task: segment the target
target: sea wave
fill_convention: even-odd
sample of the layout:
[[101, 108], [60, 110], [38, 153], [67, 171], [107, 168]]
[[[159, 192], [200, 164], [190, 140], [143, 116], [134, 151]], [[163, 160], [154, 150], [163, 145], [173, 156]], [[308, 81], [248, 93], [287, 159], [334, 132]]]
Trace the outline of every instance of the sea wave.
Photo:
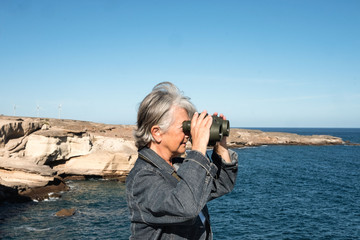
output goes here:
[[30, 232], [40, 232], [49, 231], [53, 228], [50, 227], [46, 228], [38, 228], [25, 225], [23, 226], [13, 228], [16, 230], [24, 229]]

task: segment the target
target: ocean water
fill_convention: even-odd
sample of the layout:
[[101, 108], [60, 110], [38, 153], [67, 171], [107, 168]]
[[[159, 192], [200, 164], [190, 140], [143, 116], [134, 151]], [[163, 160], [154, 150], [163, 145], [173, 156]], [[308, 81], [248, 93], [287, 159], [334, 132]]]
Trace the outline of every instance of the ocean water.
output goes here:
[[[215, 239], [355, 239], [360, 239], [360, 146], [266, 146], [236, 149], [239, 155], [239, 172], [237, 182], [232, 193], [212, 201], [208, 204]], [[128, 239], [130, 234], [124, 183], [92, 179], [87, 181], [69, 181], [70, 191], [64, 193], [61, 198], [42, 202], [33, 202], [17, 204], [0, 203], [0, 239]], [[272, 129], [261, 130], [299, 133], [300, 134], [327, 134], [341, 137], [345, 140], [360, 143], [360, 129]], [[64, 208], [76, 208], [76, 214], [70, 217], [56, 217], [55, 213]]]

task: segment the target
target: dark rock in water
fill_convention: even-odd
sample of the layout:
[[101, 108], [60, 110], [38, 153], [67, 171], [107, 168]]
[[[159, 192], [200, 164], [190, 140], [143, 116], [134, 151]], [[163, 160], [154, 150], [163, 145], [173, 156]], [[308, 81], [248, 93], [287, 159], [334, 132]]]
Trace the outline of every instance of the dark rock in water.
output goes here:
[[69, 188], [65, 183], [60, 177], [56, 177], [55, 179], [54, 177], [54, 181], [50, 182], [47, 186], [35, 188], [30, 188], [20, 192], [20, 196], [27, 197], [33, 200], [42, 201], [46, 199], [49, 199], [49, 197], [54, 197], [54, 192], [55, 194], [56, 192], [57, 196], [61, 196], [57, 193], [64, 191], [67, 191]]
[[15, 203], [16, 202], [24, 202], [31, 201], [31, 198], [27, 196], [25, 196], [19, 195], [19, 194], [16, 188], [13, 188], [5, 186], [0, 184], [0, 203], [4, 201], [9, 202]]
[[71, 216], [75, 214], [76, 210], [75, 208], [70, 208], [72, 209], [63, 209], [57, 212], [55, 215], [59, 217], [66, 217]]
[[75, 181], [82, 180], [86, 180], [86, 176], [72, 175], [74, 176], [65, 176], [64, 179], [65, 181], [72, 180], [77, 180]]

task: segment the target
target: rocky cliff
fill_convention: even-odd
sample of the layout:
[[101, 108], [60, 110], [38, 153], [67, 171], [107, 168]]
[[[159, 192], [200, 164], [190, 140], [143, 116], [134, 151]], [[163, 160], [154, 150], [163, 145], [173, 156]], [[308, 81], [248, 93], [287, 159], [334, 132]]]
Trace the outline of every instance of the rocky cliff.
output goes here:
[[40, 200], [50, 197], [55, 192], [68, 190], [64, 182], [64, 178], [69, 177], [85, 178], [92, 177], [114, 178], [124, 180], [136, 160], [137, 152], [132, 136], [132, 126], [114, 125], [108, 125], [88, 122], [69, 120], [26, 118], [19, 118], [0, 116], [0, 201], [7, 199], [23, 200], [34, 199]]
[[[82, 178], [92, 177], [112, 178], [124, 180], [131, 169], [137, 157], [137, 152], [132, 135], [134, 126], [124, 125], [112, 125], [81, 121], [37, 118], [20, 118], [0, 116], [0, 201], [7, 200], [25, 201], [31, 199], [40, 200], [51, 197], [53, 193], [68, 190], [63, 178], [71, 177]], [[276, 144], [309, 145], [325, 145], [344, 144], [342, 139], [330, 136], [301, 136], [296, 134], [263, 132], [258, 130], [232, 129], [228, 140], [229, 146], [234, 148], [238, 147]]]

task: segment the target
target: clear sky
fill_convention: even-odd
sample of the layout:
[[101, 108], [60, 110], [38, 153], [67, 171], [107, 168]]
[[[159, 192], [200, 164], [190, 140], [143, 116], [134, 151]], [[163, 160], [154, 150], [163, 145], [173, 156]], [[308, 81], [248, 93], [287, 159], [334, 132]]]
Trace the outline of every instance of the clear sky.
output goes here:
[[235, 0], [186, 0], [182, 1], [130, 0], [64, 0], [60, 1], [38, 0], [0, 0], [0, 114], [9, 115], [58, 118], [61, 103], [61, 118], [120, 124], [135, 124], [138, 105], [155, 84], [164, 81], [174, 82], [191, 99], [199, 111], [220, 112], [227, 116], [233, 127], [360, 127], [360, 0], [251, 0], [247, 1]]

